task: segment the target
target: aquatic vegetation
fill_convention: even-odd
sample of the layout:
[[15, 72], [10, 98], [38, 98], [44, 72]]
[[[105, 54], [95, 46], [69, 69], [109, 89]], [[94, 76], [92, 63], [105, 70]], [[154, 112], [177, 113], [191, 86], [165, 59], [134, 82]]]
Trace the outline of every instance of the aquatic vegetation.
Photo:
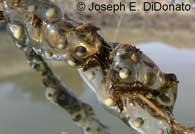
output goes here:
[[158, 66], [153, 61], [137, 48], [129, 44], [111, 43], [106, 42], [98, 33], [99, 28], [89, 24], [78, 23], [68, 17], [52, 2], [45, 0], [2, 0], [1, 2], [3, 9], [0, 19], [5, 19], [7, 23], [7, 30], [17, 45], [25, 54], [30, 64], [36, 71], [40, 72], [43, 78], [43, 83], [46, 88], [46, 97], [53, 103], [57, 104], [66, 110], [72, 118], [72, 120], [88, 134], [110, 134], [109, 130], [96, 116], [91, 106], [83, 102], [77, 98], [70, 92], [68, 87], [60, 81], [60, 79], [56, 76], [48, 65], [46, 60], [58, 60], [69, 64], [77, 69], [83, 79], [95, 93], [98, 99], [107, 110], [117, 116], [132, 129], [144, 134], [151, 134], [155, 133], [162, 134], [191, 134], [195, 133], [195, 129], [186, 127], [176, 122], [172, 111], [176, 102], [178, 81], [175, 75], [162, 72]]

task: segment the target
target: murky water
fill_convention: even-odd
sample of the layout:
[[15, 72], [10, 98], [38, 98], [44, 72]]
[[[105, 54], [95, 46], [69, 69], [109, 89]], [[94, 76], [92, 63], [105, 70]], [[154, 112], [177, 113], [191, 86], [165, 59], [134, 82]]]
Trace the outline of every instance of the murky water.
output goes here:
[[[11, 76], [0, 81], [0, 134], [66, 134], [62, 132], [65, 132], [71, 134], [81, 134], [80, 129], [75, 126], [69, 117], [68, 114], [58, 107], [50, 103], [45, 99], [44, 94], [44, 89], [39, 81], [39, 75], [25, 74], [21, 74], [23, 75]], [[195, 110], [195, 96], [195, 49], [179, 49], [163, 44], [153, 42], [155, 43], [147, 43], [139, 45], [138, 47], [154, 60], [164, 72], [171, 72], [176, 73], [178, 78], [180, 82], [179, 87], [179, 94], [174, 112], [175, 112], [176, 119], [180, 122], [190, 125], [195, 125], [195, 118], [194, 114]], [[97, 114], [102, 121], [111, 128], [114, 134], [122, 133], [125, 134], [131, 134], [128, 129], [124, 124], [120, 122], [114, 117], [110, 115], [102, 109], [95, 98], [93, 93], [85, 86], [83, 86], [84, 90], [80, 89], [74, 90], [80, 98], [87, 102], [93, 105], [97, 112]], [[77, 85], [80, 87], [82, 87], [79, 80], [69, 81], [69, 85]], [[78, 77], [75, 73], [72, 78]]]

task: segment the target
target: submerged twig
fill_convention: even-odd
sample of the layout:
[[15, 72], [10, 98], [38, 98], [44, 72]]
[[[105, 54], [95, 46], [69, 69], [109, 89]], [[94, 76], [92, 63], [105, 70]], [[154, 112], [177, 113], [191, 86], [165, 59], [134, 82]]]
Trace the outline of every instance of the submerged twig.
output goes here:
[[176, 76], [172, 74], [163, 73], [153, 61], [137, 48], [129, 44], [111, 43], [106, 42], [97, 32], [100, 29], [90, 24], [78, 23], [65, 15], [61, 11], [53, 2], [38, 0], [36, 2], [33, 0], [3, 0], [4, 10], [5, 17], [8, 23], [8, 31], [17, 44], [25, 53], [31, 65], [34, 69], [42, 74], [44, 84], [47, 89], [47, 95], [48, 99], [65, 109], [71, 116], [74, 122], [84, 129], [84, 132], [90, 134], [108, 134], [109, 130], [97, 118], [91, 106], [77, 99], [59, 79], [55, 75], [47, 64], [44, 59], [49, 59], [65, 61], [71, 66], [75, 67], [79, 70], [82, 77], [85, 81], [94, 91], [100, 102], [111, 111], [116, 113], [124, 122], [137, 131], [144, 134], [148, 133], [173, 134], [189, 134], [194, 133], [193, 128], [187, 128], [177, 124], [172, 116], [172, 112], [177, 96], [177, 88], [178, 82]]
[[59, 78], [58, 79], [54, 73], [53, 73], [51, 69], [41, 56], [36, 54], [32, 48], [22, 48], [22, 49], [26, 56], [28, 60], [30, 65], [37, 71], [40, 72], [43, 78], [43, 83], [46, 88], [47, 88], [46, 95], [49, 100], [54, 103], [65, 109], [66, 112], [68, 112], [72, 119], [78, 126], [82, 128], [85, 134], [110, 134], [109, 130], [105, 125], [100, 122], [95, 113], [93, 109], [90, 105], [85, 103], [80, 100], [62, 83]]

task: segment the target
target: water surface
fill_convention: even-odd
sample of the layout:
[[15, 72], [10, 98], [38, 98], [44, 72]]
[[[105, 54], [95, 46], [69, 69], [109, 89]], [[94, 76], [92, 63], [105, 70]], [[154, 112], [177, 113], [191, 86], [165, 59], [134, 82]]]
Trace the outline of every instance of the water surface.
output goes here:
[[[19, 75], [15, 76], [11, 76], [1, 79], [0, 84], [0, 134], [61, 134], [62, 132], [66, 132], [70, 134], [77, 134], [81, 133], [79, 128], [76, 127], [71, 120], [66, 112], [65, 112], [60, 108], [50, 103], [45, 99], [44, 94], [44, 89], [40, 82], [40, 78], [38, 74], [30, 73], [26, 73]], [[141, 50], [154, 60], [161, 69], [163, 71], [169, 73], [175, 73], [180, 81], [179, 86], [178, 98], [174, 112], [177, 120], [182, 123], [190, 125], [195, 125], [195, 118], [194, 114], [195, 110], [195, 65], [195, 49], [180, 49], [169, 46], [168, 45], [156, 42], [152, 42], [148, 43], [145, 43], [138, 46]], [[112, 128], [113, 134], [123, 133], [121, 134], [131, 134], [128, 129], [124, 124], [120, 122], [114, 117], [105, 112], [98, 103], [94, 95], [79, 79], [74, 79], [78, 77], [78, 75], [74, 73], [70, 76], [71, 70], [66, 71], [66, 69], [63, 69], [64, 78], [65, 77], [72, 80], [68, 80], [68, 84], [73, 86], [75, 90], [74, 91], [80, 98], [87, 102], [93, 105], [97, 112], [98, 117], [107, 125]]]

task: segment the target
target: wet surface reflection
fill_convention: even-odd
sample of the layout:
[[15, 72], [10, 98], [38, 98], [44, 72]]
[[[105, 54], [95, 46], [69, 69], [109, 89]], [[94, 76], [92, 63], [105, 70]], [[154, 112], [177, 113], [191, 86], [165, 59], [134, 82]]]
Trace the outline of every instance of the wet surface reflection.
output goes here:
[[[10, 76], [0, 81], [0, 133], [3, 134], [67, 134], [65, 133], [73, 134], [77, 134], [81, 133], [79, 128], [75, 126], [69, 117], [63, 110], [56, 106], [51, 104], [45, 99], [43, 86], [41, 84], [40, 79], [38, 74], [33, 75], [35, 74], [25, 74], [14, 76]], [[179, 94], [174, 112], [177, 120], [182, 123], [190, 125], [195, 125], [195, 120], [194, 114], [195, 110], [195, 106], [193, 103], [195, 100], [195, 81], [195, 49], [180, 49], [176, 48], [160, 43], [155, 42], [151, 43], [147, 43], [141, 44], [137, 47], [139, 48], [156, 62], [163, 72], [172, 72], [176, 74], [180, 82], [179, 85], [178, 94]], [[122, 132], [124, 134], [128, 134], [130, 133], [128, 129], [124, 124], [120, 122], [114, 117], [105, 112], [98, 103], [93, 93], [78, 79], [74, 79], [79, 76], [75, 73], [70, 77], [71, 70], [61, 69], [64, 71], [59, 71], [60, 74], [66, 74], [62, 77], [68, 77], [64, 79], [72, 79], [67, 82], [69, 86], [73, 85], [74, 91], [81, 99], [92, 104], [96, 110], [99, 117], [106, 124], [113, 130], [113, 134], [117, 134]], [[81, 87], [78, 91], [77, 87]], [[83, 87], [86, 90], [82, 90]]]
[[179, 81], [178, 96], [175, 109], [174, 108], [174, 113], [178, 121], [184, 124], [190, 125], [190, 126], [194, 125], [195, 127], [195, 119], [194, 115], [195, 109], [195, 105], [193, 104], [195, 101], [195, 53], [195, 49], [181, 48], [174, 48], [174, 47], [159, 43], [148, 43], [141, 46], [140, 47], [143, 51], [153, 59], [161, 69], [162, 71], [167, 72], [172, 72], [176, 74], [178, 78]]

